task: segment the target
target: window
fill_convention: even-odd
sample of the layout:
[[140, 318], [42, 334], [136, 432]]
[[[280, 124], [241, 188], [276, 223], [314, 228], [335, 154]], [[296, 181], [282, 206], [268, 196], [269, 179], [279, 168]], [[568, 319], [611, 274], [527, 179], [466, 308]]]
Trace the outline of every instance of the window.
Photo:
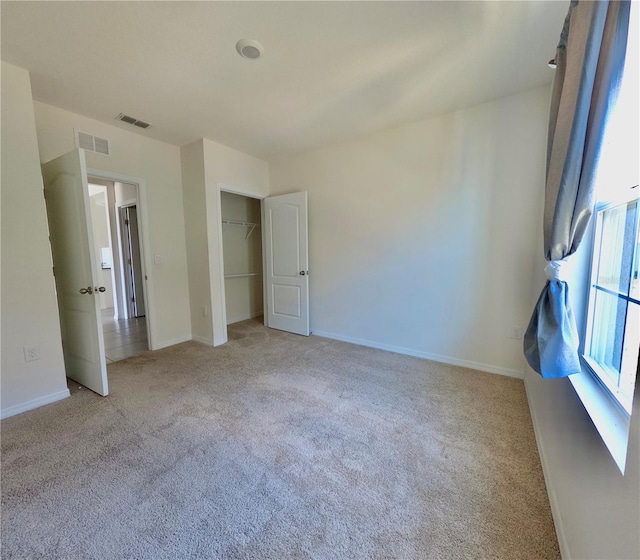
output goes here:
[[630, 415], [631, 411], [640, 346], [640, 281], [639, 277], [640, 241], [638, 187], [632, 189], [632, 200], [623, 203], [602, 205], [596, 212], [595, 237], [584, 356], [588, 365], [613, 396]]
[[596, 177], [596, 203], [592, 262], [583, 357], [590, 371], [627, 414], [631, 412], [640, 345], [640, 209], [639, 166], [638, 162], [639, 144], [639, 74], [638, 15], [637, 6], [632, 3], [630, 24], [624, 72], [617, 102], [607, 124]]

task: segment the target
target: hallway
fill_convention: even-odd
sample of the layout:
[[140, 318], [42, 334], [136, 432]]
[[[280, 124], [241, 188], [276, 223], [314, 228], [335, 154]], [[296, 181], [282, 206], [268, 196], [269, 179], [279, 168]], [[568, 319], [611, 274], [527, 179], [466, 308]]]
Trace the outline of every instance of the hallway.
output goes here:
[[102, 312], [102, 320], [107, 364], [140, 354], [148, 351], [148, 344], [146, 320], [145, 317], [115, 320], [113, 313], [113, 309], [104, 309]]

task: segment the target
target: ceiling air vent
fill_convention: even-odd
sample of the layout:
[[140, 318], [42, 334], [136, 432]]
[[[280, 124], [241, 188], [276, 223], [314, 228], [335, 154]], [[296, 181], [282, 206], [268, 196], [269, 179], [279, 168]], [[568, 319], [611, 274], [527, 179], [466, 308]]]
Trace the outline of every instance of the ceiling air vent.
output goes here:
[[148, 128], [153, 125], [146, 122], [124, 114], [120, 113], [116, 118], [116, 119], [138, 127], [144, 129]]
[[79, 148], [104, 155], [110, 155], [109, 141], [106, 139], [91, 135], [80, 131], [74, 130], [76, 141], [76, 146]]

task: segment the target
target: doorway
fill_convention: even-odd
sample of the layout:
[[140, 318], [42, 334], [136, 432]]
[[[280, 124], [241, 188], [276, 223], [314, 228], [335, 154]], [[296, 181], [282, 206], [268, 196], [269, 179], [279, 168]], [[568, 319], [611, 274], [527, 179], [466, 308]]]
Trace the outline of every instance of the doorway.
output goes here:
[[[265, 326], [306, 336], [310, 335], [309, 314], [308, 219], [307, 204], [307, 193], [303, 191], [271, 197], [266, 197], [246, 191], [233, 189], [218, 182], [215, 208], [218, 225], [218, 244], [210, 245], [213, 320], [213, 346], [224, 344], [228, 341], [227, 324], [262, 315]], [[262, 287], [261, 291], [255, 284], [249, 287], [249, 292], [237, 299], [232, 285], [242, 278], [254, 278]], [[232, 227], [236, 229], [244, 228], [242, 245], [237, 240], [232, 248], [228, 240]], [[255, 246], [246, 243], [257, 230], [261, 238], [254, 240]], [[236, 312], [238, 301], [244, 305], [243, 311]], [[230, 214], [241, 209], [244, 213], [240, 216]]]
[[100, 295], [100, 308], [104, 342], [104, 355], [107, 364], [137, 355], [149, 350], [149, 338], [147, 330], [140, 220], [138, 214], [139, 196], [137, 184], [115, 181], [90, 175], [88, 179], [89, 196], [91, 212], [91, 224], [96, 258], [97, 274], [105, 290]]
[[222, 232], [225, 307], [226, 313], [226, 325], [263, 316], [263, 268], [261, 218], [261, 200], [253, 197], [220, 190], [220, 201]]
[[[118, 232], [116, 211], [106, 213], [106, 208], [111, 206], [118, 190], [116, 181], [127, 181], [140, 197], [140, 207], [143, 219], [138, 221], [140, 240], [146, 250], [149, 241], [146, 210], [146, 187], [144, 181], [117, 174], [87, 169], [84, 150], [76, 149], [41, 165], [50, 237], [51, 250], [61, 330], [63, 352], [67, 377], [103, 396], [109, 395], [102, 307], [112, 301], [112, 320], [145, 320], [120, 317], [127, 312], [118, 297], [121, 276], [115, 268], [122, 265], [118, 257], [120, 244], [114, 241], [114, 232]], [[107, 187], [107, 201], [102, 208], [105, 223], [110, 225], [97, 250], [95, 245], [88, 182], [89, 175], [94, 178], [94, 184]], [[101, 302], [100, 297], [108, 291], [102, 283], [103, 277], [97, 270], [109, 270], [108, 266], [102, 267], [102, 262], [108, 263], [112, 263], [114, 283], [111, 296]], [[143, 251], [141, 246], [144, 280], [145, 302], [153, 302], [146, 291], [152, 289], [148, 263], [149, 250]], [[141, 350], [154, 347], [155, 330], [148, 307], [144, 327], [147, 342]], [[119, 336], [135, 334], [131, 325], [118, 325], [119, 329], [113, 329]], [[109, 255], [109, 239], [111, 243], [111, 252]], [[95, 206], [101, 206], [97, 198]], [[112, 186], [104, 182], [114, 182]]]

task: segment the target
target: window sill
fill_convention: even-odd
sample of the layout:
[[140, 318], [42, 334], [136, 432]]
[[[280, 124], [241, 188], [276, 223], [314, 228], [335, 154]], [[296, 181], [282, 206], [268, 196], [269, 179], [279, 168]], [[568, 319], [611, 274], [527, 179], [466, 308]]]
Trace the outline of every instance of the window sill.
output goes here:
[[630, 419], [604, 390], [589, 372], [583, 371], [568, 377], [573, 386], [620, 471], [624, 476], [630, 425]]

